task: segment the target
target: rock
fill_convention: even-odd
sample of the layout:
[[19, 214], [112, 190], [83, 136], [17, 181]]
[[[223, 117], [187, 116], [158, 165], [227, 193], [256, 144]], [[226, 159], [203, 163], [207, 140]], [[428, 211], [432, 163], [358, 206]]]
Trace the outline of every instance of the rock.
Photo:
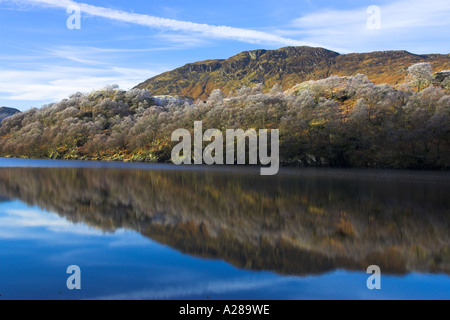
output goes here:
[[437, 83], [442, 83], [445, 79], [450, 77], [450, 70], [445, 70], [440, 72], [439, 72], [435, 74], [435, 79]]

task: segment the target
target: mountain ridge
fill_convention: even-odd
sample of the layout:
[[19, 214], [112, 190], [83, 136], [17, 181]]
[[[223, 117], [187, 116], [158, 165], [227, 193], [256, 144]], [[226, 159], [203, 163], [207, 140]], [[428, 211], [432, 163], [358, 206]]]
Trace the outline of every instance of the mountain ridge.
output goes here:
[[450, 69], [450, 54], [429, 54], [419, 55], [404, 50], [341, 54], [324, 48], [302, 47], [294, 47], [290, 46], [274, 50], [261, 49], [241, 52], [227, 59], [211, 59], [189, 63], [175, 69], [150, 78], [139, 84], [134, 88], [147, 89], [154, 95], [175, 95], [197, 99], [206, 99], [214, 89], [220, 89], [226, 94], [236, 90], [243, 86], [252, 86], [258, 83], [263, 83], [264, 90], [268, 90], [278, 83], [284, 90], [304, 81], [324, 79], [332, 75], [343, 76], [352, 76], [358, 73], [366, 74], [370, 80], [377, 84], [385, 83], [395, 85], [403, 82], [407, 74], [406, 70], [410, 65], [420, 62], [428, 62], [432, 65], [434, 72]]

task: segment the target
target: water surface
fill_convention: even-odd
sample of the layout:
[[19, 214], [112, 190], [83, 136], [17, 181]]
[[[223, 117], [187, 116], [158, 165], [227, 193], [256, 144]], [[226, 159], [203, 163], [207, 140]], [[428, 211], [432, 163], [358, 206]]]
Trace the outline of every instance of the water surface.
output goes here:
[[[335, 299], [450, 299], [450, 175], [445, 172], [421, 172], [366, 170], [284, 169], [276, 176], [259, 176], [259, 168], [209, 167], [97, 162], [0, 159], [0, 299]], [[82, 270], [82, 290], [68, 290], [66, 286], [66, 267], [77, 264]], [[366, 285], [368, 265], [378, 265], [381, 269], [382, 290], [369, 290]]]

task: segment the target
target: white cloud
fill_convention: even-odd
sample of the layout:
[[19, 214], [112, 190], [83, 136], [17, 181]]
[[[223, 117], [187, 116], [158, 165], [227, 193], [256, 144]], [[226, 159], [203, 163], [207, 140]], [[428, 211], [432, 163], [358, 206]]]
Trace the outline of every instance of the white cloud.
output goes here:
[[448, 32], [450, 24], [448, 17], [450, 13], [450, 0], [432, 0], [428, 1], [418, 0], [405, 1], [401, 0], [384, 5], [380, 5], [381, 13], [381, 29], [370, 30], [367, 26], [367, 20], [370, 15], [365, 7], [347, 10], [323, 10], [306, 15], [292, 21], [291, 27], [279, 33], [288, 36], [301, 36], [305, 40], [326, 43], [328, 47], [344, 47], [348, 49], [340, 52], [356, 51], [356, 52], [376, 50], [404, 49], [418, 53], [442, 52], [450, 50]]
[[65, 233], [87, 235], [96, 235], [100, 236], [104, 232], [80, 224], [76, 225], [66, 220], [55, 215], [31, 209], [9, 209], [4, 211], [4, 215], [0, 216], [0, 238], [43, 238], [42, 233], [38, 232], [34, 233], [29, 229], [43, 227], [49, 231], [59, 233]]
[[[446, 0], [433, 0], [425, 2], [420, 0], [409, 0], [407, 1], [397, 1], [390, 4], [380, 6], [381, 12], [382, 24], [383, 28], [389, 29], [410, 28], [438, 26], [444, 26], [450, 24], [448, 17], [450, 10], [450, 2]], [[365, 6], [357, 9], [347, 10], [325, 10], [307, 15], [294, 20], [293, 24], [299, 27], [304, 27], [312, 30], [319, 28], [331, 29], [333, 27], [340, 26], [346, 28], [353, 28], [365, 26], [369, 15]]]
[[100, 65], [105, 64], [105, 62], [101, 60], [94, 60], [90, 58], [94, 55], [92, 48], [79, 47], [67, 46], [63, 46], [61, 47], [57, 47], [48, 49], [47, 55], [65, 59], [70, 60], [74, 62], [85, 64]]
[[154, 71], [145, 69], [124, 68], [107, 66], [101, 67], [56, 66], [48, 66], [50, 65], [32, 70], [24, 70], [0, 68], [0, 95], [3, 100], [42, 101], [50, 102], [67, 98], [71, 93], [80, 92], [88, 92], [105, 86], [111, 84], [116, 84], [125, 89], [129, 89], [133, 87], [138, 83], [158, 73]]
[[63, 99], [76, 92], [89, 92], [103, 87], [107, 85], [116, 84], [126, 90], [145, 80], [166, 70], [166, 68], [160, 66], [150, 70], [144, 66], [140, 68], [132, 68], [120, 67], [115, 61], [124, 54], [131, 54], [135, 52], [145, 52], [155, 50], [159, 48], [130, 49], [100, 48], [85, 46], [57, 46], [39, 50], [32, 50], [29, 55], [18, 56], [16, 60], [14, 56], [1, 56], [2, 61], [6, 62], [0, 69], [0, 97], [3, 105], [10, 105], [15, 102], [20, 104], [28, 101], [46, 103], [53, 102]]
[[225, 26], [218, 26], [158, 17], [143, 14], [133, 13], [81, 3], [69, 0], [28, 0], [27, 2], [59, 8], [65, 9], [73, 5], [78, 6], [83, 14], [99, 17], [132, 24], [165, 30], [177, 31], [191, 33], [197, 33], [209, 38], [220, 39], [228, 39], [257, 44], [272, 44], [297, 46], [304, 45], [309, 45], [308, 43], [266, 32], [248, 29]]
[[157, 289], [144, 290], [92, 298], [98, 300], [147, 300], [170, 299], [189, 296], [201, 296], [207, 294], [222, 294], [226, 293], [267, 288], [273, 287], [288, 282], [291, 278], [273, 278], [271, 277], [267, 279], [249, 278], [232, 279], [225, 281], [218, 281], [204, 282], [197, 283], [193, 287], [191, 283], [187, 283], [186, 286], [178, 286], [174, 287], [166, 286], [165, 288], [156, 290]]

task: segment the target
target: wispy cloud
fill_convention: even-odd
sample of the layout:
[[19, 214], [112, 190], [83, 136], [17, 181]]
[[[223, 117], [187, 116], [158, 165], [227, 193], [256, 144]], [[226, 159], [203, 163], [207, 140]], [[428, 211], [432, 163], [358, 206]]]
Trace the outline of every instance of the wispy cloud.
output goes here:
[[42, 227], [51, 232], [58, 233], [65, 233], [87, 235], [97, 235], [99, 236], [103, 234], [100, 230], [93, 229], [84, 225], [75, 225], [55, 215], [31, 209], [7, 209], [0, 217], [0, 238], [28, 238], [36, 236], [41, 239], [42, 233], [38, 232], [34, 233], [29, 229], [41, 228]]
[[58, 66], [45, 66], [32, 70], [24, 70], [0, 68], [0, 94], [5, 98], [9, 100], [38, 101], [54, 101], [66, 98], [69, 94], [77, 92], [89, 92], [109, 84], [118, 84], [121, 88], [128, 89], [134, 86], [141, 81], [159, 73], [160, 72], [144, 69], [114, 67], [86, 67], [70, 66], [66, 67]]
[[[344, 47], [352, 51], [366, 51], [375, 50], [406, 49], [418, 53], [422, 53], [418, 50], [441, 52], [445, 50], [450, 51], [450, 40], [448, 31], [450, 24], [448, 17], [450, 13], [450, 2], [446, 0], [432, 0], [428, 1], [418, 0], [401, 0], [380, 6], [381, 29], [371, 29], [367, 28], [367, 20], [370, 15], [367, 11], [367, 7], [363, 7], [345, 10], [335, 10], [325, 9], [308, 14], [292, 21], [291, 27], [279, 32], [287, 36], [294, 36], [301, 37], [306, 41], [313, 41], [327, 44], [327, 46]], [[429, 45], [429, 40], [433, 40], [434, 48]], [[440, 45], [436, 46], [437, 41]]]
[[69, 0], [21, 0], [23, 1], [51, 7], [66, 9], [71, 6], [78, 6], [83, 14], [128, 23], [164, 30], [177, 31], [189, 33], [200, 34], [205, 37], [217, 39], [227, 39], [256, 44], [266, 44], [289, 45], [297, 46], [304, 45], [310, 45], [309, 43], [289, 38], [266, 32], [256, 30], [226, 26], [219, 26], [164, 18], [143, 14], [133, 13], [81, 3]]
[[162, 289], [153, 289], [130, 292], [93, 298], [99, 300], [146, 300], [150, 299], [154, 300], [161, 299], [170, 299], [189, 296], [200, 296], [208, 294], [220, 294], [265, 288], [265, 287], [269, 288], [275, 286], [280, 285], [289, 281], [289, 278], [270, 278], [261, 280], [261, 279], [248, 277], [248, 278], [233, 279], [225, 281], [215, 281], [200, 283], [196, 283], [194, 287], [190, 284], [185, 286], [169, 287]]
[[[427, 2], [416, 0], [411, 0], [407, 1], [397, 1], [386, 5], [380, 6], [383, 28], [394, 30], [392, 29], [412, 28], [449, 25], [448, 15], [450, 10], [450, 2], [445, 0], [432, 0]], [[348, 28], [354, 28], [356, 23], [360, 27], [365, 26], [368, 17], [367, 6], [355, 9], [347, 10], [325, 10], [309, 14], [294, 20], [294, 24], [300, 27], [306, 27], [313, 30], [317, 28], [321, 28], [330, 29], [337, 26]]]
[[[69, 60], [80, 63], [84, 64], [88, 64], [99, 65], [105, 64], [105, 62], [100, 60], [95, 60], [85, 57], [88, 56], [92, 56], [92, 48], [75, 47], [69, 46], [62, 46], [60, 47], [56, 47], [47, 49], [48, 55]], [[91, 50], [85, 50], [89, 48]]]

